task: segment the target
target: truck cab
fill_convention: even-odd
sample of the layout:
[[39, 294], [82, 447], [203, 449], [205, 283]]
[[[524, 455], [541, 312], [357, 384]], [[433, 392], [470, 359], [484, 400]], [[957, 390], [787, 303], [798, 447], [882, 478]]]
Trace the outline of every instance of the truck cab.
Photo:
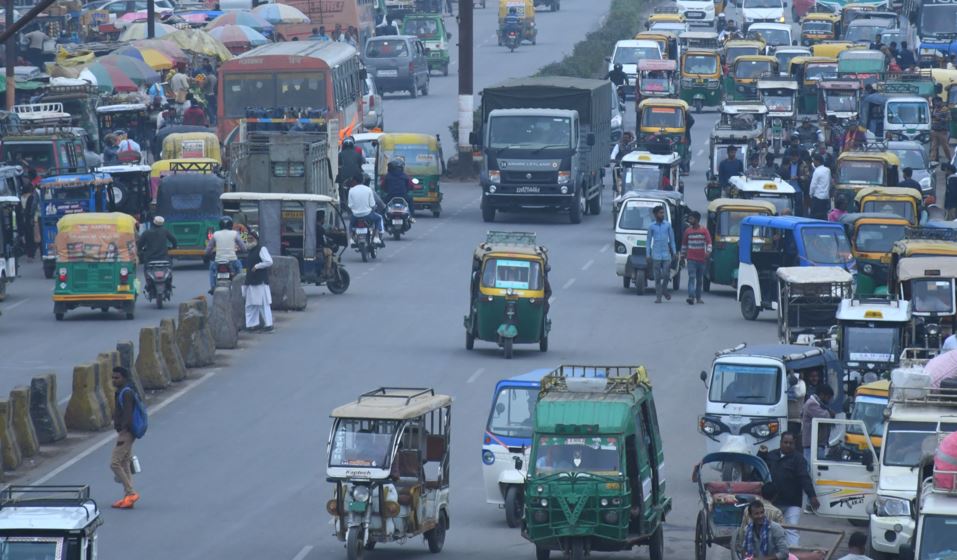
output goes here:
[[89, 486], [13, 486], [6, 487], [0, 494], [0, 550], [3, 558], [40, 558], [52, 560], [95, 560], [97, 556], [97, 530], [103, 523], [97, 504], [90, 496]]

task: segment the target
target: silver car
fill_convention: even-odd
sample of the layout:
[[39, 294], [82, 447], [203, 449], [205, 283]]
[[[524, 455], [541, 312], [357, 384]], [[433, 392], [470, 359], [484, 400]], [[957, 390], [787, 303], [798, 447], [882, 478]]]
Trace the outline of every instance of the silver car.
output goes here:
[[413, 98], [420, 93], [427, 96], [429, 89], [429, 72], [426, 51], [423, 44], [416, 36], [404, 35], [374, 37], [367, 42], [364, 53], [365, 64], [380, 94], [396, 91], [408, 91]]
[[922, 195], [936, 195], [936, 171], [938, 163], [929, 161], [923, 144], [915, 141], [891, 141], [886, 143], [888, 152], [894, 153], [900, 160], [900, 170], [909, 167], [913, 170], [912, 178], [920, 184]]

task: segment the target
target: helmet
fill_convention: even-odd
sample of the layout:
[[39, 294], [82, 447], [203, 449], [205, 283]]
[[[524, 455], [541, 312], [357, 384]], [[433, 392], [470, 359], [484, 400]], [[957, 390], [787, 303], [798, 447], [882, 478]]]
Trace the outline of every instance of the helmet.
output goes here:
[[404, 169], [405, 163], [401, 158], [394, 158], [388, 162], [387, 168], [389, 171], [396, 170], [400, 171]]
[[163, 226], [165, 222], [165, 219], [161, 216], [155, 216], [153, 219], [153, 224], [156, 226]]
[[517, 15], [517, 9], [514, 7], [510, 7], [508, 13], [510, 15]]
[[233, 227], [233, 219], [228, 216], [222, 216], [219, 221], [219, 226], [221, 230], [231, 230]]
[[342, 146], [342, 147], [346, 149], [350, 149], [354, 147], [355, 143], [355, 140], [353, 136], [347, 136], [343, 139]]
[[721, 19], [726, 19], [726, 14], [722, 12], [723, 13], [718, 14], [718, 18]]
[[614, 64], [614, 69], [617, 70], [621, 70], [623, 69], [623, 65], [621, 63], [618, 63]]

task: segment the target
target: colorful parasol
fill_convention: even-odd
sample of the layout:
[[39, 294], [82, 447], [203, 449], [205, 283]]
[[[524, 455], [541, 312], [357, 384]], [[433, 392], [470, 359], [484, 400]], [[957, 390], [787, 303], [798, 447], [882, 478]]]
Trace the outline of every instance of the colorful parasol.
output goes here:
[[146, 85], [154, 83], [160, 80], [160, 74], [144, 62], [138, 59], [127, 56], [107, 55], [95, 60], [104, 65], [113, 66], [119, 69], [132, 81], [138, 85]]
[[217, 57], [222, 61], [228, 60], [233, 57], [225, 46], [206, 31], [194, 29], [188, 29], [186, 30], [179, 30], [164, 37], [164, 41], [174, 42], [177, 45], [184, 51], [205, 56]]
[[275, 25], [280, 24], [292, 24], [311, 23], [311, 19], [298, 9], [286, 4], [271, 3], [267, 4], [262, 4], [253, 9], [251, 13], [258, 16]]
[[[145, 9], [132, 12], [128, 12], [117, 18], [114, 25], [119, 28], [122, 28], [133, 23], [147, 21], [148, 17], [148, 13]], [[158, 23], [163, 14], [168, 13], [172, 13], [172, 10], [168, 9], [157, 8], [155, 14]]]
[[266, 44], [270, 42], [266, 37], [254, 29], [243, 25], [222, 25], [209, 31], [210, 35], [218, 40], [228, 48], [245, 48], [258, 46]]
[[189, 55], [173, 41], [164, 38], [162, 39], [144, 39], [131, 42], [130, 45], [139, 49], [154, 49], [164, 54], [178, 63], [188, 63], [190, 59]]
[[249, 27], [261, 33], [269, 33], [273, 30], [273, 25], [264, 19], [249, 12], [237, 11], [228, 12], [218, 17], [208, 24], [205, 29], [209, 31], [217, 27], [228, 25], [239, 25]]
[[141, 60], [154, 70], [166, 70], [174, 67], [176, 63], [171, 57], [155, 49], [143, 48], [138, 48], [131, 45], [127, 45], [113, 51], [112, 55], [129, 57], [137, 60]]
[[79, 75], [80, 78], [97, 86], [100, 91], [107, 92], [133, 92], [138, 90], [137, 85], [118, 68], [95, 61], [81, 71]]
[[[147, 39], [147, 22], [137, 22], [129, 24], [119, 37], [119, 42], [125, 42], [143, 39]], [[162, 37], [177, 30], [174, 27], [163, 23], [155, 22], [155, 37]]]

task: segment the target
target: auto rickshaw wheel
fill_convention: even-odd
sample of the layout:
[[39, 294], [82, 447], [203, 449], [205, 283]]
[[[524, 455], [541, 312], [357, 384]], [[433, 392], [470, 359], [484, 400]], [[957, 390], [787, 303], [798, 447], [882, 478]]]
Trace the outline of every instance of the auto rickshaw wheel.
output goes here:
[[505, 338], [502, 343], [504, 354], [505, 359], [510, 360], [513, 356], [513, 338]]
[[61, 321], [64, 319], [65, 315], [65, 313], [61, 312], [55, 312], [55, 318], [57, 321]]
[[547, 548], [536, 547], [536, 560], [549, 560], [551, 550]]
[[350, 276], [346, 269], [340, 266], [335, 273], [334, 277], [327, 282], [327, 287], [332, 294], [340, 295], [346, 292], [350, 284]]
[[401, 231], [396, 229], [394, 229], [393, 231], [392, 229], [392, 234], [393, 240], [398, 241], [401, 239]]
[[475, 341], [475, 335], [472, 329], [468, 328], [466, 331], [466, 339], [465, 346], [467, 350], [473, 350]]
[[428, 544], [429, 551], [434, 554], [440, 553], [444, 545], [446, 530], [448, 524], [447, 515], [444, 509], [439, 511], [438, 521], [435, 527], [424, 534]]
[[516, 485], [510, 485], [506, 491], [505, 500], [505, 507], [506, 521], [509, 528], [516, 528], [521, 524], [523, 507], [523, 501], [520, 495], [520, 487]]
[[539, 344], [540, 348], [540, 352], [544, 352], [543, 353], [548, 351], [548, 335], [546, 334], [540, 339]]
[[439, 218], [441, 214], [441, 208], [437, 205], [431, 208], [432, 217], [435, 218]]
[[704, 510], [700, 510], [698, 514], [695, 527], [695, 538], [694, 542], [695, 546], [694, 550], [695, 560], [706, 560], [707, 554], [707, 516]]
[[629, 289], [630, 287], [631, 280], [629, 276], [625, 275], [622, 277], [622, 281], [624, 289]]
[[742, 314], [746, 320], [753, 321], [757, 319], [759, 312], [755, 299], [754, 291], [750, 288], [744, 288], [742, 292], [740, 305]]
[[0, 301], [4, 301], [6, 299], [7, 291], [7, 279], [5, 275], [1, 275], [0, 278]]
[[350, 530], [347, 539], [347, 560], [358, 560], [362, 558], [364, 549], [363, 536], [363, 532], [360, 528], [355, 528]]
[[646, 275], [645, 271], [636, 271], [635, 276], [635, 290], [637, 295], [644, 295], [646, 288], [647, 284]]
[[694, 102], [694, 109], [696, 113], [701, 113], [703, 108], [703, 100], [699, 99], [695, 99]]
[[603, 188], [599, 189], [599, 193], [591, 199], [588, 200], [588, 210], [589, 214], [594, 215], [600, 215], [603, 203]]

